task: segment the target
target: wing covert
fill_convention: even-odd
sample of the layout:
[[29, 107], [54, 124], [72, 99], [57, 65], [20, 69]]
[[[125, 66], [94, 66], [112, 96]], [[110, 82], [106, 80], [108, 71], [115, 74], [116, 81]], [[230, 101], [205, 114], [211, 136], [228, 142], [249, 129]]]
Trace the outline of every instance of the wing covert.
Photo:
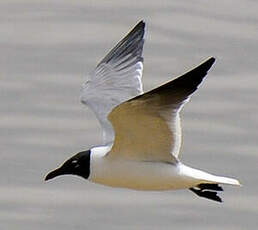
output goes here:
[[190, 71], [179, 77], [167, 83], [144, 94], [127, 101], [114, 108], [108, 117], [114, 127], [115, 133], [115, 140], [111, 151], [106, 157], [123, 157], [131, 160], [152, 161], [177, 162], [181, 144], [181, 129], [179, 113], [184, 104], [189, 100], [192, 93], [196, 90], [215, 60], [214, 58], [210, 58]]

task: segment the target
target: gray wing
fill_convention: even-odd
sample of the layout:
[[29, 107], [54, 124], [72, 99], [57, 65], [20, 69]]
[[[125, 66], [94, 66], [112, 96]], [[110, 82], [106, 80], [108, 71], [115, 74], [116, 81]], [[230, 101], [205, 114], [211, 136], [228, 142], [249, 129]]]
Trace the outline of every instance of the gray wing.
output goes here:
[[114, 133], [111, 125], [107, 118], [107, 116], [115, 106], [116, 106], [127, 100], [143, 93], [142, 84], [143, 58], [142, 54], [143, 50], [144, 41], [145, 23], [141, 20], [131, 31], [128, 35], [117, 44], [103, 59], [97, 66], [92, 74], [88, 78], [88, 80], [83, 85], [81, 96], [81, 102], [89, 106], [93, 111], [101, 124], [103, 131], [103, 139], [105, 145], [112, 142], [114, 137]]
[[154, 161], [177, 162], [181, 144], [181, 129], [179, 113], [184, 104], [189, 100], [192, 93], [196, 90], [215, 60], [214, 58], [210, 58], [195, 68], [174, 80], [167, 83], [151, 91], [125, 102], [113, 109], [109, 116], [109, 118], [115, 130], [115, 140], [111, 151], [106, 157], [121, 157], [133, 160], [144, 161]]

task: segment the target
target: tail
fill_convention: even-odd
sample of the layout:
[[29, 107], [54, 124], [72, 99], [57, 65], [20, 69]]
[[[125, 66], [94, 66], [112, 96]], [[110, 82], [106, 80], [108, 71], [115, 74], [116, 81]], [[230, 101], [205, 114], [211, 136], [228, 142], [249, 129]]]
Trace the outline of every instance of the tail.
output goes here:
[[[223, 184], [234, 185], [241, 186], [240, 182], [238, 180], [231, 178], [226, 177], [216, 176], [211, 175], [210, 182], [212, 182], [212, 183], [214, 182], [218, 184]], [[207, 181], [208, 182], [209, 184], [209, 181]]]

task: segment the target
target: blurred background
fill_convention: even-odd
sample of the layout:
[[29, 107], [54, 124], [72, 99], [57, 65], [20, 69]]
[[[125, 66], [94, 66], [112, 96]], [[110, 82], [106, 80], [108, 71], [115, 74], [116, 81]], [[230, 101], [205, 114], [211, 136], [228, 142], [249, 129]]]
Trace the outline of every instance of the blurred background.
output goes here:
[[[258, 2], [253, 0], [197, 1], [170, 0], [166, 1], [121, 1], [17, 0], [7, 1], [1, 0], [0, 5], [0, 222], [1, 229], [17, 229], [21, 230], [52, 229], [192, 229], [233, 229], [255, 229], [257, 225], [258, 207], [258, 150], [257, 145], [258, 131], [258, 99], [257, 95], [258, 83]], [[93, 70], [98, 61], [142, 18], [147, 22], [146, 41], [144, 50], [145, 64], [143, 81], [145, 90], [153, 88], [171, 79], [193, 67], [210, 56], [215, 56], [217, 61], [201, 86], [183, 112], [183, 134], [182, 159], [186, 164], [214, 173], [238, 178], [244, 186], [240, 188], [226, 186], [222, 196], [224, 200], [222, 204], [199, 198], [189, 191], [143, 192], [111, 188], [92, 184], [78, 177], [64, 176], [47, 183], [43, 181], [45, 174], [56, 167], [73, 154], [99, 144], [101, 140], [100, 127], [92, 112], [79, 103], [80, 87], [89, 71]]]

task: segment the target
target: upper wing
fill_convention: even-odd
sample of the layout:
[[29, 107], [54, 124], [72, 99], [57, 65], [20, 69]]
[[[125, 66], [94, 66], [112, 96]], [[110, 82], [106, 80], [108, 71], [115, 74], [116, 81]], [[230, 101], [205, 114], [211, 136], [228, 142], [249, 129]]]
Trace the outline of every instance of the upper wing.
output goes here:
[[97, 66], [94, 72], [90, 75], [88, 80], [83, 86], [81, 97], [81, 101], [92, 109], [102, 126], [104, 143], [107, 144], [113, 141], [114, 135], [112, 126], [106, 117], [114, 107], [131, 98], [143, 93], [141, 80], [143, 68], [143, 59], [142, 55], [144, 40], [145, 23], [141, 20], [125, 38], [120, 41], [104, 58]]
[[184, 104], [189, 100], [191, 94], [196, 90], [215, 60], [214, 58], [210, 58], [195, 68], [174, 80], [167, 83], [157, 88], [123, 103], [112, 110], [108, 117], [114, 127], [115, 133], [115, 139], [112, 149], [106, 157], [112, 157], [116, 156], [139, 161], [154, 161], [177, 162], [177, 158], [180, 150], [181, 140], [181, 130], [179, 113]]

